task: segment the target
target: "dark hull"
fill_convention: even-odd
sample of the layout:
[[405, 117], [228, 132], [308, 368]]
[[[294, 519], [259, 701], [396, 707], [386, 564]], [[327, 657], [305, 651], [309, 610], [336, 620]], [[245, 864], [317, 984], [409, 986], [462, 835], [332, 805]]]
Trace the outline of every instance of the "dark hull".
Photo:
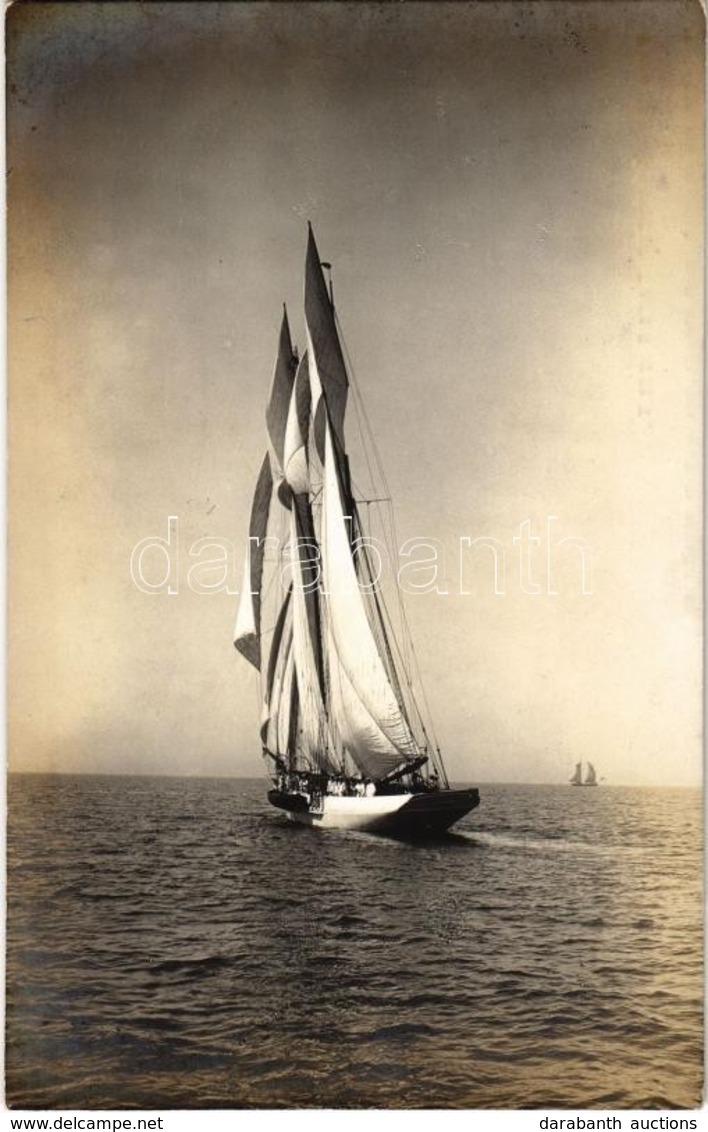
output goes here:
[[411, 794], [377, 795], [373, 797], [325, 797], [312, 802], [304, 794], [285, 792], [274, 789], [268, 792], [268, 799], [273, 806], [284, 811], [295, 822], [325, 829], [351, 829], [411, 839], [415, 839], [438, 836], [479, 805], [479, 793], [476, 788], [461, 790], [444, 790]]
[[478, 789], [473, 788], [468, 790], [442, 791], [435, 793], [414, 795], [395, 816], [395, 832], [407, 836], [434, 836], [446, 831], [459, 820], [478, 806], [480, 801]]

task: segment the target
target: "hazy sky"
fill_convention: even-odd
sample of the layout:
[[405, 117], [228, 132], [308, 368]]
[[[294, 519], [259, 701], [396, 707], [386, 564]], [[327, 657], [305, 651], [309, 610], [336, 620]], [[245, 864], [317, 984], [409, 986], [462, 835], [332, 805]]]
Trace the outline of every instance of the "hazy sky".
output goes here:
[[[450, 593], [417, 595], [407, 603], [426, 688], [452, 779], [564, 782], [577, 760], [590, 758], [609, 782], [694, 784], [701, 776], [700, 718], [703, 18], [699, 3], [217, 4], [30, 4], [9, 11], [10, 587], [10, 764], [17, 769], [205, 774], [260, 773], [256, 676], [232, 649], [236, 596], [196, 593], [187, 585], [190, 546], [206, 536], [234, 541], [240, 569], [252, 489], [265, 447], [264, 409], [285, 299], [295, 339], [303, 346], [302, 288], [307, 218], [313, 222], [323, 258], [333, 262], [338, 311], [395, 497], [400, 538], [428, 535], [446, 545]], [[178, 594], [142, 594], [130, 578], [130, 553], [141, 538], [166, 534], [169, 515], [178, 516]], [[456, 549], [461, 537], [495, 537], [507, 552], [506, 592], [495, 596], [489, 551], [471, 554], [460, 595]], [[577, 546], [553, 550], [556, 595], [547, 592], [545, 533], [552, 514], [554, 538], [579, 538], [592, 565], [592, 594], [582, 594]], [[525, 521], [542, 540], [530, 563], [538, 594], [522, 592], [515, 536]]]

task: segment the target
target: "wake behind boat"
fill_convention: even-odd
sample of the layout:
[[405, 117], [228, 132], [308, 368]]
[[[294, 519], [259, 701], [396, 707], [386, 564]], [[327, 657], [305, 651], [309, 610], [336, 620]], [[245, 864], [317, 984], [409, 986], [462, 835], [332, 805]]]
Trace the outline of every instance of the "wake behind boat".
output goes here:
[[[286, 311], [283, 315], [276, 363], [266, 415], [269, 446], [260, 469], [252, 506], [247, 557], [235, 632], [235, 648], [259, 671], [262, 703], [261, 742], [273, 781], [268, 799], [292, 820], [313, 826], [416, 836], [441, 833], [480, 803], [477, 789], [451, 790], [431, 721], [425, 721], [414, 686], [414, 651], [400, 597], [398, 633], [380, 582], [380, 564], [362, 511], [384, 504], [389, 534], [393, 529], [390, 499], [363, 409], [359, 421], [364, 444], [368, 435], [367, 465], [380, 470], [366, 499], [353, 483], [345, 444], [344, 417], [353, 374], [347, 365], [330, 286], [328, 290], [314, 236], [309, 227], [305, 274], [306, 348], [301, 359], [292, 343]], [[273, 605], [272, 628], [267, 626], [265, 605]]]

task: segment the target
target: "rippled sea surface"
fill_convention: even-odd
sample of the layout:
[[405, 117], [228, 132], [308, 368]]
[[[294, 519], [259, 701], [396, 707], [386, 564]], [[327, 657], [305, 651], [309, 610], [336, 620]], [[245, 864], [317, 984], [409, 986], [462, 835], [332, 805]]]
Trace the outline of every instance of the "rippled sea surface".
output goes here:
[[243, 1107], [691, 1107], [700, 1104], [702, 1081], [701, 803], [698, 791], [662, 789], [485, 786], [480, 808], [457, 825], [457, 835], [430, 845], [412, 845], [362, 834], [314, 831], [294, 826], [266, 804], [264, 781], [15, 775], [9, 785], [7, 1100], [14, 1107], [154, 1108]]

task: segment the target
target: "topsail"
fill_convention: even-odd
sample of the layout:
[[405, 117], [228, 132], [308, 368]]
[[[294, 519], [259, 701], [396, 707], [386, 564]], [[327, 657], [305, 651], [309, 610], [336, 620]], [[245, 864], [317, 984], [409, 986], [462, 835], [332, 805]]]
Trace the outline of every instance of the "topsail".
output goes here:
[[311, 358], [313, 400], [316, 410], [322, 395], [322, 408], [315, 416], [315, 440], [320, 459], [324, 460], [324, 431], [325, 411], [329, 418], [338, 449], [344, 453], [344, 420], [349, 384], [340, 341], [336, 327], [333, 305], [327, 291], [317, 247], [311, 227], [309, 227], [305, 275], [305, 313], [308, 348]]

